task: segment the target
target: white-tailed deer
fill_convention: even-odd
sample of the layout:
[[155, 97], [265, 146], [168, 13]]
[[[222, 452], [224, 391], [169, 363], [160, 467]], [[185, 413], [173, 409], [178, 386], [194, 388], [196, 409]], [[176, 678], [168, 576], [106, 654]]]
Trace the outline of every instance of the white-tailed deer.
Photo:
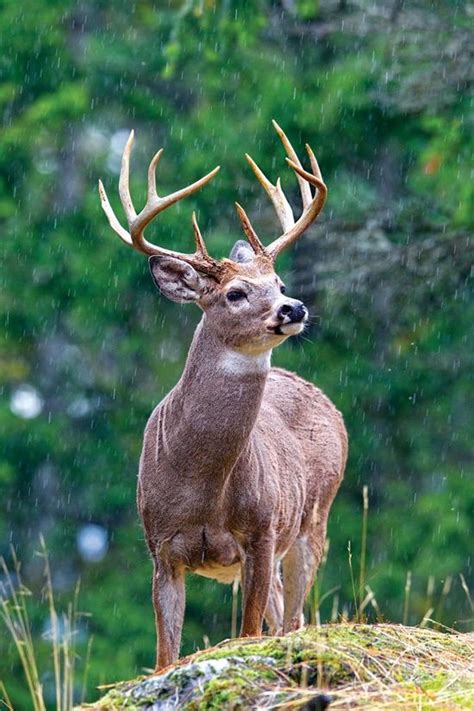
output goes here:
[[165, 296], [179, 303], [196, 303], [203, 311], [179, 382], [153, 412], [145, 429], [138, 484], [138, 506], [154, 566], [152, 592], [157, 628], [157, 670], [178, 659], [185, 604], [185, 572], [193, 572], [227, 583], [241, 579], [243, 603], [241, 635], [260, 636], [264, 618], [271, 634], [297, 629], [303, 622], [303, 604], [322, 556], [329, 510], [343, 476], [347, 454], [347, 436], [341, 415], [320, 390], [292, 373], [270, 366], [271, 350], [304, 328], [308, 312], [302, 303], [285, 295], [284, 285], [273, 269], [277, 254], [295, 242], [321, 211], [327, 192], [314, 153], [306, 145], [312, 172], [305, 171], [283, 130], [273, 122], [300, 185], [303, 210], [297, 221], [278, 181], [273, 185], [248, 155], [247, 160], [275, 207], [283, 233], [267, 247], [262, 244], [242, 207], [236, 207], [248, 241], [237, 241], [228, 259], [214, 260], [208, 253], [195, 218], [193, 222], [196, 251], [188, 255], [156, 246], [145, 239], [143, 231], [159, 212], [211, 181], [219, 167], [190, 186], [164, 197], [157, 196], [154, 172], [162, 151], [153, 156], [148, 172], [148, 198], [144, 208], [137, 216], [129, 191], [129, 165], [133, 131], [124, 150], [119, 186], [120, 197], [128, 221], [129, 232], [120, 225], [99, 182], [102, 205], [111, 226], [125, 243], [148, 256], [153, 280]]

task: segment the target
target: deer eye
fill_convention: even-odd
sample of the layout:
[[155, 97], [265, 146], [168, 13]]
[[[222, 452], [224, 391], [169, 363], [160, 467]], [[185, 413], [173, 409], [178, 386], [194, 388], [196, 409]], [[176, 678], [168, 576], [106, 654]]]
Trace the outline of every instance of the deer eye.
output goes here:
[[281, 285], [280, 288], [281, 293], [284, 294], [285, 294], [286, 290], [286, 286], [285, 285]]
[[238, 301], [244, 298], [246, 298], [246, 293], [240, 290], [233, 290], [228, 292], [226, 296], [227, 300], [233, 302]]

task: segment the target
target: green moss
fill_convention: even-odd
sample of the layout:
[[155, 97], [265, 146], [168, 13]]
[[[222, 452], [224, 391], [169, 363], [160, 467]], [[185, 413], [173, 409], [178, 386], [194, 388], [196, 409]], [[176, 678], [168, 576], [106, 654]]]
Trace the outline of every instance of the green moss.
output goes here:
[[267, 657], [276, 660], [280, 660], [286, 657], [288, 650], [292, 646], [292, 642], [288, 638], [282, 637], [273, 637], [271, 638], [264, 638], [261, 640], [248, 640], [242, 639], [230, 641], [218, 647], [203, 652], [199, 654], [199, 659], [216, 659], [227, 658], [230, 654], [235, 657], [243, 658], [252, 657]]
[[[202, 698], [196, 707], [200, 711], [219, 711], [223, 708], [230, 708], [235, 709], [248, 708], [248, 704], [252, 701], [253, 694], [252, 690], [255, 686], [251, 683], [262, 679], [260, 674], [251, 669], [242, 670], [225, 678], [219, 677], [209, 682], [205, 687]], [[190, 705], [183, 708], [194, 708]]]
[[139, 707], [133, 703], [118, 689], [113, 689], [96, 704], [91, 707], [101, 711], [117, 711], [125, 708], [129, 711], [139, 711]]

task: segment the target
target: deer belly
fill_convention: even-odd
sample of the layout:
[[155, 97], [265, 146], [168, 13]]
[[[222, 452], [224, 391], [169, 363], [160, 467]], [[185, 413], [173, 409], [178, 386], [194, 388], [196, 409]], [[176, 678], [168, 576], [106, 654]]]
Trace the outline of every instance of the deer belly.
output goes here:
[[166, 555], [173, 564], [206, 577], [214, 578], [222, 582], [231, 582], [240, 574], [241, 549], [236, 539], [231, 532], [210, 527], [206, 525], [190, 527], [175, 534], [166, 547]]
[[234, 564], [226, 567], [211, 563], [210, 564], [196, 568], [192, 572], [202, 576], [214, 579], [222, 583], [227, 583], [229, 584], [240, 578], [241, 571], [240, 564]]

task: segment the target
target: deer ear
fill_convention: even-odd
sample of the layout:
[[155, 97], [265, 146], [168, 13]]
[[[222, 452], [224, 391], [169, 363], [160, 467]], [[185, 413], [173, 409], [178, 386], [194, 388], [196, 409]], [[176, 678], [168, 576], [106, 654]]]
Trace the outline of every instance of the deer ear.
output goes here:
[[235, 262], [239, 263], [243, 263], [253, 261], [255, 257], [255, 254], [248, 242], [244, 240], [238, 240], [234, 245], [230, 253], [229, 258]]
[[200, 275], [192, 266], [177, 258], [156, 256], [150, 256], [149, 261], [150, 271], [155, 284], [164, 296], [178, 303], [186, 303], [199, 301], [206, 290], [206, 281], [205, 277]]

